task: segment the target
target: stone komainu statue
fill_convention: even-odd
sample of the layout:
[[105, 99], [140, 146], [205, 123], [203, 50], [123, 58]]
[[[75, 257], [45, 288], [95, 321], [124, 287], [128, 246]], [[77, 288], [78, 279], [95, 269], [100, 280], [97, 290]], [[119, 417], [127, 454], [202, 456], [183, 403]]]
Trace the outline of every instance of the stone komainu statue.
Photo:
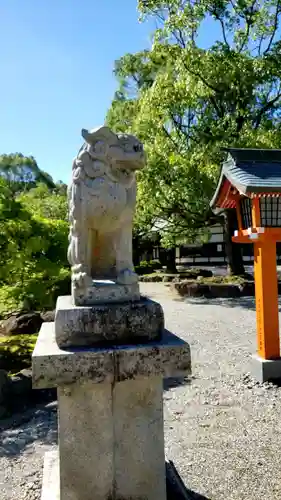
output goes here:
[[124, 134], [115, 134], [108, 127], [104, 126], [90, 131], [82, 129], [82, 136], [86, 140], [73, 163], [72, 180], [68, 190], [69, 213], [70, 229], [69, 238], [68, 259], [72, 267], [72, 287], [83, 289], [93, 285], [93, 280], [111, 279], [120, 284], [129, 285], [137, 282], [137, 276], [134, 271], [132, 256], [132, 227], [136, 198], [136, 188], [135, 171], [145, 166], [145, 156], [142, 145], [135, 136]]

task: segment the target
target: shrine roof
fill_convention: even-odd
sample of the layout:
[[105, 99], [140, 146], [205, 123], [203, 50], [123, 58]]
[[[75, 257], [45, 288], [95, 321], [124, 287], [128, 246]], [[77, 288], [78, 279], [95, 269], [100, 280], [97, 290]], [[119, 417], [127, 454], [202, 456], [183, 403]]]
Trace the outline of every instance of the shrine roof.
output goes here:
[[211, 208], [215, 209], [221, 206], [220, 202], [222, 191], [226, 183], [230, 185], [237, 190], [240, 194], [248, 196], [252, 194], [281, 192], [281, 150], [265, 149], [248, 149], [228, 148], [224, 150], [229, 153], [226, 160], [223, 164], [220, 176], [215, 193], [210, 204]]

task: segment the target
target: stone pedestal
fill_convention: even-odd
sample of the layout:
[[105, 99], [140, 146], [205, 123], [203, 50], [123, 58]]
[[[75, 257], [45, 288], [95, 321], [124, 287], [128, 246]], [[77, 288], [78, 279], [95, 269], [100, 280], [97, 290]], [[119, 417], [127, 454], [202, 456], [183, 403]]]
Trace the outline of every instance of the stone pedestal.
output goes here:
[[75, 306], [71, 296], [63, 296], [58, 298], [56, 310], [55, 324], [56, 340], [59, 346], [63, 348], [70, 347], [121, 344], [135, 344], [139, 342], [145, 342], [160, 339], [164, 328], [164, 314], [160, 304], [152, 300], [145, 298], [135, 302], [119, 303], [110, 303], [96, 304], [88, 306]]
[[251, 362], [251, 373], [254, 378], [260, 383], [269, 382], [281, 382], [281, 358], [270, 360], [261, 358], [259, 355], [252, 355]]
[[42, 500], [162, 500], [166, 499], [165, 484], [165, 465], [163, 423], [162, 387], [163, 377], [186, 376], [191, 370], [189, 345], [165, 329], [161, 339], [134, 345], [114, 345], [98, 347], [73, 347], [62, 350], [56, 342], [55, 323], [43, 323], [33, 355], [33, 383], [36, 388], [58, 387], [59, 423], [59, 454], [46, 454], [42, 496]]

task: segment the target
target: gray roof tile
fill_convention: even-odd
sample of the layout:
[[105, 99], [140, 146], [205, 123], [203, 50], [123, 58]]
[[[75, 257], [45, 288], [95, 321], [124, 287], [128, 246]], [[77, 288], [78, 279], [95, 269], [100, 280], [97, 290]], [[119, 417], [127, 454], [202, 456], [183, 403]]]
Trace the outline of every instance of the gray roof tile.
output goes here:
[[225, 150], [229, 153], [227, 159], [223, 165], [220, 177], [215, 194], [211, 202], [211, 207], [215, 207], [218, 194], [224, 178], [227, 178], [240, 192], [244, 194], [248, 193], [271, 192], [281, 191], [281, 150], [261, 149], [242, 149], [230, 148]]

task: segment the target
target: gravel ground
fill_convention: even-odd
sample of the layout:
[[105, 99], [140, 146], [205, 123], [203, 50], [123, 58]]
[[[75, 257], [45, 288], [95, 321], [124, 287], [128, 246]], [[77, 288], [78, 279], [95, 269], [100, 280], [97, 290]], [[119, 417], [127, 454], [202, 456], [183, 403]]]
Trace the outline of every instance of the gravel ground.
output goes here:
[[[173, 299], [162, 284], [142, 283], [142, 291], [159, 300], [165, 308], [166, 327], [191, 343], [193, 374], [190, 381], [168, 380], [165, 384], [164, 400], [165, 408], [165, 435], [167, 459], [173, 460], [185, 483], [190, 490], [202, 495], [200, 500], [257, 500], [261, 498], [276, 500], [281, 498], [281, 389], [270, 384], [258, 385], [248, 375], [251, 352], [255, 352], [255, 315], [253, 298], [224, 300], [187, 299], [189, 300]], [[56, 405], [50, 405], [33, 412], [31, 421], [25, 416], [26, 421], [12, 427], [7, 427], [1, 432], [0, 445], [0, 482], [1, 500], [39, 500], [44, 452], [56, 446]]]
[[41, 489], [43, 460], [45, 452], [55, 446], [57, 442], [57, 403], [53, 403], [41, 408], [26, 412], [26, 414], [16, 419], [12, 426], [8, 426], [9, 422], [5, 422], [5, 426], [0, 433], [0, 500], [39, 500], [41, 495]]

